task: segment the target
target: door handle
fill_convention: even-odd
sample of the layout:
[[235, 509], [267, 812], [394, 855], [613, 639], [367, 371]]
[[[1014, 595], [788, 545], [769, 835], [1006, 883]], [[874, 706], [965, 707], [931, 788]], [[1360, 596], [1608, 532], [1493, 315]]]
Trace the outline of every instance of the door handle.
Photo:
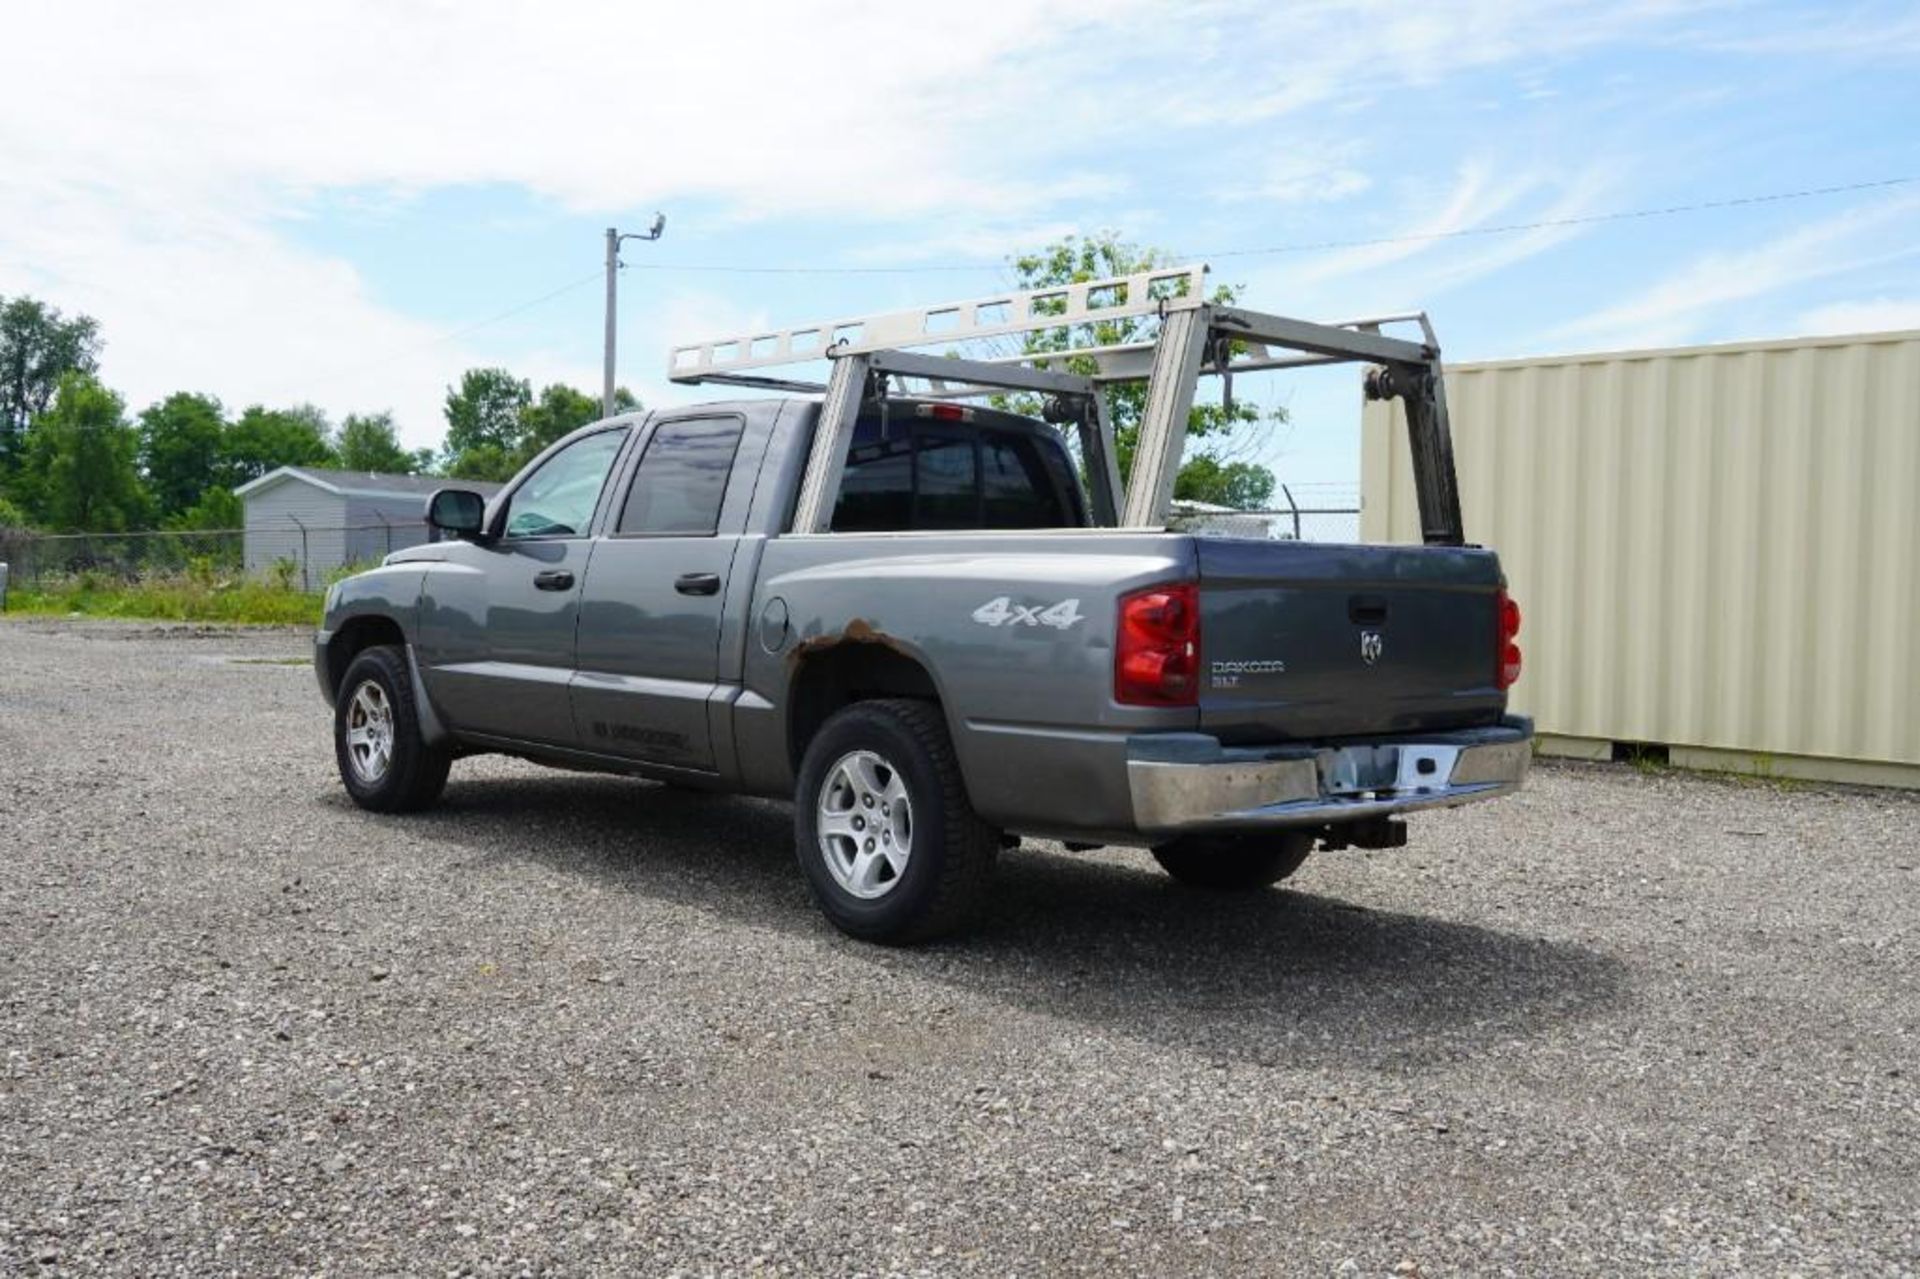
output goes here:
[[546, 570], [535, 575], [534, 584], [537, 589], [551, 591], [562, 591], [572, 587], [575, 579], [573, 574], [566, 570]]
[[675, 587], [677, 592], [687, 595], [711, 596], [717, 594], [721, 584], [719, 575], [715, 573], [687, 573], [676, 578]]

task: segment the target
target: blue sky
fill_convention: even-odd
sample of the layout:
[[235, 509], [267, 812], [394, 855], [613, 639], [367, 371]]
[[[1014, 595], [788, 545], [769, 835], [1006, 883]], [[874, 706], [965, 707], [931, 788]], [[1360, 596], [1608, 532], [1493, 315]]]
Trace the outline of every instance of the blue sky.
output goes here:
[[[1438, 233], [1920, 176], [1920, 10], [1911, 3], [1431, 3], [1157, 4], [1068, 0], [1052, 4], [727, 6], [463, 3], [139, 6], [77, 3], [17, 12], [6, 24], [24, 50], [0, 124], [0, 293], [28, 292], [101, 318], [108, 342], [103, 371], [136, 407], [176, 389], [209, 390], [229, 403], [314, 401], [332, 412], [392, 408], [410, 444], [437, 442], [443, 387], [476, 363], [591, 388], [599, 381], [601, 229], [668, 214], [667, 238], [625, 250], [620, 375], [651, 404], [701, 397], [661, 378], [668, 342], [991, 291], [1005, 282], [1005, 255], [1070, 232], [1107, 229], [1211, 264], [1256, 306], [1317, 319], [1425, 307], [1454, 359], [1920, 326], [1920, 182], [1657, 218], [1344, 248], [1296, 246]], [[1287, 481], [1306, 486], [1352, 484], [1357, 474], [1355, 374], [1347, 370], [1239, 385], [1239, 393], [1290, 407], [1294, 423], [1251, 447]], [[814, 274], [744, 274], [711, 267], [813, 267]]]

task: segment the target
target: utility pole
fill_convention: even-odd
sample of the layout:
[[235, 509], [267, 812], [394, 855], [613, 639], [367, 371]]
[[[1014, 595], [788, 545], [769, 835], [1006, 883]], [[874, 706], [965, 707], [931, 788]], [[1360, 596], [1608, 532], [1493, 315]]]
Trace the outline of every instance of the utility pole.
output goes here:
[[606, 285], [603, 390], [602, 408], [604, 417], [611, 417], [615, 412], [617, 275], [620, 265], [618, 254], [620, 242], [631, 239], [652, 241], [659, 239], [664, 231], [665, 217], [657, 212], [648, 232], [642, 233], [620, 233], [617, 228], [609, 227], [606, 231]]

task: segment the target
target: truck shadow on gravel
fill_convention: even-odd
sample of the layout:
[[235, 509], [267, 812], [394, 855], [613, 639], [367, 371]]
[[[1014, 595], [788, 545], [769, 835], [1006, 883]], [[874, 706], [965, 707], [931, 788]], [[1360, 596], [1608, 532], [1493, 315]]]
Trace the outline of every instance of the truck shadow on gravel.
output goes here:
[[609, 779], [558, 776], [450, 787], [445, 807], [415, 820], [419, 834], [465, 849], [468, 866], [528, 858], [563, 872], [603, 878], [640, 894], [805, 938], [831, 953], [821, 963], [866, 962], [1112, 1032], [1228, 1060], [1294, 1065], [1325, 1058], [1397, 1071], [1469, 1057], [1479, 1046], [1534, 1036], [1560, 1023], [1592, 1016], [1622, 998], [1624, 965], [1584, 947], [1441, 919], [1372, 909], [1312, 892], [1311, 862], [1300, 888], [1222, 896], [1182, 888], [1156, 871], [1096, 858], [1022, 849], [1001, 858], [993, 904], [973, 932], [943, 943], [908, 951], [865, 945], [842, 937], [817, 913], [793, 861], [791, 814], [787, 806]]

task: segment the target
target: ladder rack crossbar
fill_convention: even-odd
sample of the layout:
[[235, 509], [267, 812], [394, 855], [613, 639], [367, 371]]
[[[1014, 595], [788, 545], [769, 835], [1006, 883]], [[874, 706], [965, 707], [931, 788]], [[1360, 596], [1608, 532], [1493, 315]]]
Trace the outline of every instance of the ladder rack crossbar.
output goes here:
[[[1052, 361], [1074, 358], [1092, 359], [1097, 369], [1093, 376], [1097, 383], [1143, 382], [1149, 374], [1155, 339], [1078, 348], [1059, 352], [1034, 352], [986, 358], [986, 364], [1032, 364], [1045, 368]], [[1240, 338], [1237, 350], [1223, 369], [1211, 351], [1201, 367], [1201, 376], [1273, 370], [1348, 362], [1379, 357], [1379, 353], [1340, 353], [1296, 351], [1277, 354], [1272, 343]], [[1347, 330], [1370, 337], [1379, 337], [1382, 326], [1393, 324], [1418, 324], [1428, 348], [1438, 350], [1426, 312], [1412, 311], [1334, 322], [1313, 326], [1323, 331]]]
[[670, 348], [667, 377], [677, 383], [695, 383], [711, 375], [886, 350], [955, 342], [1159, 314], [1203, 306], [1206, 265], [1194, 264], [1066, 285], [1007, 291], [968, 300], [770, 330], [761, 330]]

